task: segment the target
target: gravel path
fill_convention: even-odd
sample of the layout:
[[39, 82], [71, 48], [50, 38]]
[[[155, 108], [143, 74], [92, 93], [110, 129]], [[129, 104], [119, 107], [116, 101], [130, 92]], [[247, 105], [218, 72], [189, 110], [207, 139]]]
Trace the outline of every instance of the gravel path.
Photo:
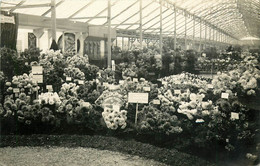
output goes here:
[[105, 150], [101, 150], [89, 148], [75, 148], [53, 147], [16, 147], [14, 148], [8, 147], [4, 148], [0, 148], [0, 166], [82, 166], [80, 165], [89, 166], [166, 166], [166, 165], [153, 160], [150, 160], [136, 156], [129, 155]]

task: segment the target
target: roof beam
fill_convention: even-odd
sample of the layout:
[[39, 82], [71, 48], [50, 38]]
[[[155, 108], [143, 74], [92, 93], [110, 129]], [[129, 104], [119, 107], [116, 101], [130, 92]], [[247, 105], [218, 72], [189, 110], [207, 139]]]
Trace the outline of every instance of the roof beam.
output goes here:
[[41, 4], [29, 5], [17, 6], [13, 7], [7, 6], [9, 7], [1, 7], [2, 10], [8, 9], [12, 10], [13, 8], [17, 9], [24, 8], [34, 8], [47, 7], [51, 7], [51, 4], [49, 3], [44, 3], [46, 4]]
[[[40, 16], [46, 16], [47, 14], [51, 12], [51, 8], [49, 9], [44, 13]], [[62, 0], [56, 4], [56, 8], [64, 2], [66, 0]]]
[[13, 12], [15, 10], [24, 3], [27, 1], [25, 0], [23, 0], [19, 2], [16, 6], [12, 8], [9, 12]]
[[[112, 16], [111, 21], [126, 11], [140, 1], [138, 0], [134, 2], [134, 3], [129, 6], [128, 6], [122, 11], [113, 17]], [[103, 24], [104, 25], [108, 24], [107, 23], [107, 22]]]
[[92, 4], [94, 1], [95, 0], [91, 0], [91, 1], [81, 8], [67, 18], [71, 18], [75, 16], [82, 11]]
[[[144, 18], [148, 17], [149, 15], [158, 9], [160, 8], [158, 7], [143, 17]], [[147, 6], [142, 9], [143, 10], [152, 4], [154, 2], [150, 2]], [[129, 26], [125, 29], [128, 29], [133, 26]], [[134, 23], [139, 23], [139, 20], [138, 20]]]
[[[142, 25], [145, 25], [150, 22], [156, 18], [160, 16], [160, 15], [161, 14], [157, 15], [144, 24]], [[150, 28], [159, 23], [160, 21], [159, 19], [159, 21], [155, 23], [149, 27], [143, 30], [144, 31], [145, 31]], [[161, 13], [162, 14], [169, 10], [168, 7], [166, 10]]]
[[[138, 9], [138, 11], [123, 21], [120, 23], [123, 24], [124, 23], [139, 13], [140, 11]], [[149, 6], [151, 6], [149, 5], [153, 2], [150, 3], [143, 8], [144, 9], [148, 7]], [[117, 25], [117, 26], [114, 27], [116, 28], [121, 25]], [[138, 20], [138, 22], [139, 22], [139, 21]]]
[[[97, 17], [107, 10], [109, 8], [107, 7], [94, 16], [92, 17], [94, 18], [92, 18], [85, 22], [88, 23], [94, 19], [95, 19], [96, 16]], [[115, 1], [115, 2], [111, 4], [111, 7], [115, 5], [118, 1]]]

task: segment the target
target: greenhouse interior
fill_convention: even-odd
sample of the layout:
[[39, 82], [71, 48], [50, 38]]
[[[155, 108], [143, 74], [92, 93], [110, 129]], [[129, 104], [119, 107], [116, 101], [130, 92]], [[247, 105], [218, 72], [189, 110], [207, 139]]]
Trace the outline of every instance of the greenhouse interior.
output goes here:
[[[248, 166], [259, 165], [260, 151], [260, 0], [1, 0], [0, 85], [0, 165], [152, 165], [170, 165], [174, 166], [207, 165]], [[54, 162], [51, 155], [42, 160], [34, 156], [26, 158], [25, 152], [33, 150], [37, 146], [50, 150], [54, 147], [77, 148], [92, 148], [99, 150], [97, 159], [100, 163], [86, 163], [94, 158], [82, 160], [70, 154], [68, 161], [63, 157], [58, 158], [56, 154], [62, 153], [57, 151], [52, 155], [57, 157], [60, 164]], [[105, 149], [112, 155], [115, 151], [121, 154], [135, 156], [124, 163], [115, 153], [113, 162], [104, 160], [102, 155]], [[82, 155], [87, 153], [81, 149], [76, 153]], [[17, 149], [25, 147], [29, 148], [18, 153]]]

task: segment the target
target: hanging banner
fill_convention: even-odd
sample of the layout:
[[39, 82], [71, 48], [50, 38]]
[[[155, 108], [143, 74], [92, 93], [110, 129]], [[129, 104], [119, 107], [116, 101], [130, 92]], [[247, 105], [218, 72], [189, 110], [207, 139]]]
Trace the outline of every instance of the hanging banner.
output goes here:
[[15, 21], [14, 16], [6, 16], [1, 14], [1, 23], [8, 23], [15, 24]]

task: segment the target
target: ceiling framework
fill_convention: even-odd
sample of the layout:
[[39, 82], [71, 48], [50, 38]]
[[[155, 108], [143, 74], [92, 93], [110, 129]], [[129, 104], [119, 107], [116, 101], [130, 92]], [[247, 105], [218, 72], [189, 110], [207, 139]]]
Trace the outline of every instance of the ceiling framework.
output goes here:
[[[207, 38], [211, 39], [214, 31], [215, 36], [220, 33], [231, 40], [238, 40], [247, 37], [253, 37], [260, 38], [260, 0], [198, 0], [194, 1], [186, 0], [162, 0], [163, 9], [162, 12], [162, 33], [170, 35], [174, 33], [174, 13], [177, 13], [176, 17], [177, 26], [176, 31], [177, 35], [181, 35], [185, 33], [188, 36], [192, 35], [199, 36], [200, 30], [200, 24], [202, 24], [202, 36], [208, 35]], [[59, 19], [75, 20], [81, 22], [96, 25], [107, 26], [107, 3], [102, 3], [102, 1], [90, 0], [75, 0], [78, 2], [74, 3], [69, 0], [56, 0], [56, 9]], [[111, 18], [111, 24], [112, 28], [116, 28], [121, 34], [127, 31], [119, 31], [122, 30], [126, 30], [136, 32], [139, 30], [139, 0], [111, 0], [111, 9], [112, 13]], [[51, 0], [43, 0], [39, 1], [31, 0], [1, 0], [1, 10], [26, 14], [50, 17], [51, 9]], [[143, 0], [143, 5], [141, 9], [143, 11], [142, 20], [143, 33], [147, 35], [147, 33], [158, 34], [160, 29], [160, 4], [161, 0]], [[186, 30], [185, 29], [185, 17], [187, 17]], [[196, 28], [193, 31], [193, 25]], [[196, 22], [193, 24], [193, 19]]]

